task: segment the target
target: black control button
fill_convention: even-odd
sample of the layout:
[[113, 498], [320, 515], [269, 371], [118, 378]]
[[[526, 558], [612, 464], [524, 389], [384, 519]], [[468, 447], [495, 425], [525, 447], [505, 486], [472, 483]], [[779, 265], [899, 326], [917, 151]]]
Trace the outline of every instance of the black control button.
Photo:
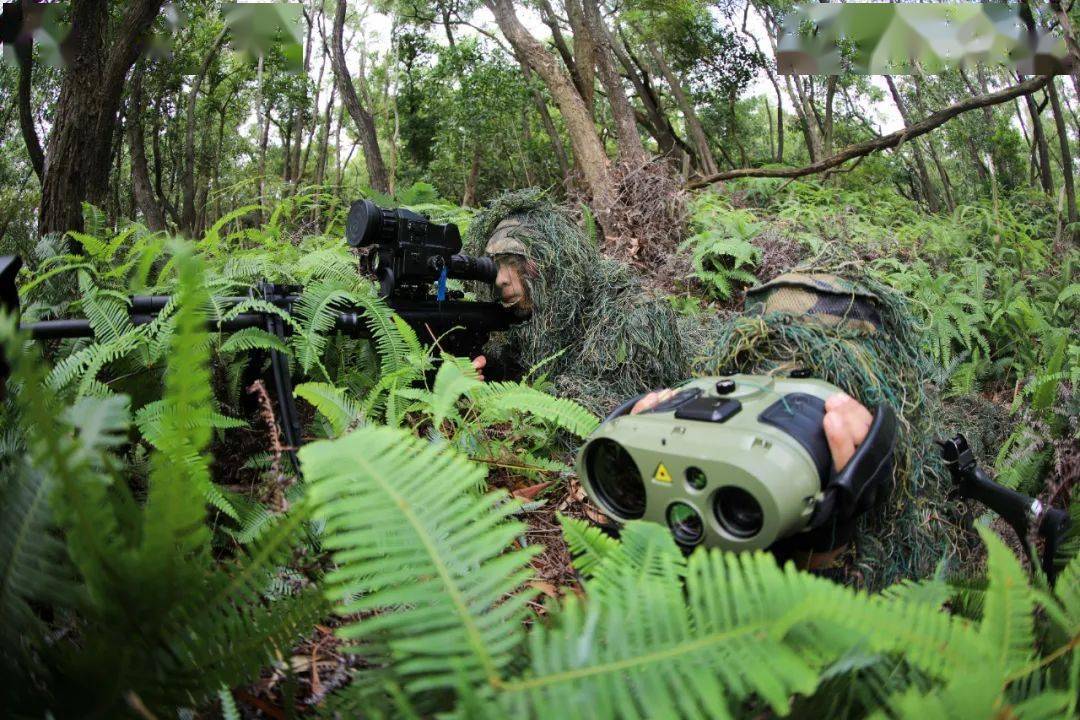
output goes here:
[[685, 419], [721, 423], [726, 421], [741, 411], [742, 406], [739, 400], [708, 397], [704, 397], [684, 404], [675, 412], [676, 419]]
[[736, 384], [734, 380], [729, 378], [718, 380], [715, 386], [716, 392], [721, 395], [726, 395], [734, 392], [736, 388]]

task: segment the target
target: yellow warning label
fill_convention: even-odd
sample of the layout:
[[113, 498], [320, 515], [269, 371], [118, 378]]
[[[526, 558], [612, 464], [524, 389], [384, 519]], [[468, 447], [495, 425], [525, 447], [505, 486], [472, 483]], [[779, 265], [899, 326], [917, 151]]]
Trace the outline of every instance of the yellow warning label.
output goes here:
[[659, 463], [653, 477], [655, 481], [669, 484], [673, 481], [671, 475], [663, 463]]

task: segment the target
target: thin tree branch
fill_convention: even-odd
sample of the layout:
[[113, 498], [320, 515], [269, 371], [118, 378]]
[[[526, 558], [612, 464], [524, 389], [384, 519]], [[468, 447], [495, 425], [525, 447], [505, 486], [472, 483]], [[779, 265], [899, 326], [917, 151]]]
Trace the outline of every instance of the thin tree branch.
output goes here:
[[691, 189], [700, 188], [717, 182], [745, 177], [771, 177], [796, 178], [825, 171], [851, 160], [877, 151], [894, 147], [931, 131], [953, 118], [967, 111], [1002, 103], [1043, 88], [1049, 80], [1050, 76], [1038, 76], [1014, 86], [992, 93], [968, 99], [932, 114], [922, 120], [893, 133], [871, 140], [850, 145], [834, 155], [800, 168], [741, 168], [721, 172], [688, 183], [687, 187]]

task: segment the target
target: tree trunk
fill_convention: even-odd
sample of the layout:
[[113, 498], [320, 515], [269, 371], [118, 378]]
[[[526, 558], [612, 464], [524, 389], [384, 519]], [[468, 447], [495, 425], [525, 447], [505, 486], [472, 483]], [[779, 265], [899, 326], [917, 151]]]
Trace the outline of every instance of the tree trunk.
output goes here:
[[[1073, 165], [1068, 133], [1055, 80], [1051, 79], [1046, 87], [1048, 93], [1057, 132], [1062, 163], [1064, 189], [1066, 197], [1068, 221], [1071, 225], [1078, 222], [1076, 198], [1074, 188]], [[1071, 233], [1074, 243], [1080, 234], [1080, 229], [1074, 225]]]
[[[296, 141], [291, 155], [287, 157], [286, 161], [292, 164], [291, 177], [294, 183], [293, 190], [295, 192], [302, 180], [303, 172], [306, 162], [306, 154], [302, 157], [307, 117], [306, 113], [307, 103], [301, 103], [297, 109], [295, 122], [296, 130]], [[309, 77], [314, 35], [314, 22], [305, 10], [304, 15], [308, 23], [304, 60], [304, 77]], [[319, 78], [316, 85], [315, 108], [313, 119], [318, 117], [319, 95], [325, 64], [325, 53], [323, 59], [323, 65], [320, 69]], [[314, 125], [307, 133], [309, 148], [314, 132]], [[305, 100], [307, 99], [305, 89]]]
[[[918, 139], [910, 143], [916, 166], [916, 170], [928, 205], [931, 212], [938, 212], [939, 205], [935, 189], [930, 179], [925, 160]], [[885, 79], [890, 93], [905, 125], [909, 126], [913, 124], [911, 115], [891, 76], [886, 75]]]
[[332, 43], [332, 66], [343, 104], [356, 124], [359, 136], [364, 148], [365, 160], [367, 167], [369, 184], [375, 190], [381, 193], [389, 193], [389, 180], [379, 145], [374, 119], [370, 112], [361, 105], [346, 64], [343, 45], [343, 31], [347, 7], [346, 0], [338, 0], [334, 23]]
[[542, 21], [547, 25], [552, 34], [552, 41], [570, 75], [572, 80], [580, 95], [585, 96], [584, 85], [580, 76], [574, 56], [562, 33], [558, 20], [549, 0], [539, 0], [538, 5], [541, 12]]
[[715, 158], [709, 145], [708, 138], [692, 104], [679, 79], [663, 57], [659, 49], [653, 41], [647, 39], [645, 44], [659, 71], [666, 81], [683, 115], [687, 130], [694, 145], [698, 156], [703, 174], [707, 176], [717, 173], [718, 168]]
[[161, 140], [161, 122], [163, 113], [160, 97], [155, 100], [151, 138], [152, 155], [154, 163], [153, 172], [154, 190], [160, 205], [176, 225], [180, 225], [180, 218], [175, 206], [171, 203], [163, 189], [162, 174], [162, 152], [160, 144]]
[[[1032, 129], [1039, 160], [1039, 173], [1040, 183], [1044, 192], [1052, 196], [1054, 192], [1052, 169], [1050, 165], [1050, 156], [1048, 143], [1041, 120], [1039, 108], [1033, 96], [1029, 93], [1024, 96], [1025, 101], [1032, 124]], [[1022, 82], [1023, 76], [1019, 76]]]
[[546, 101], [541, 92], [533, 85], [531, 80], [532, 72], [527, 62], [518, 56], [519, 62], [522, 68], [526, 83], [530, 88], [531, 95], [551, 144], [554, 153], [560, 169], [561, 177], [565, 181], [569, 178], [571, 169], [564, 145], [548, 109]]
[[443, 3], [439, 3], [442, 16], [444, 30], [448, 43], [451, 48], [455, 48], [456, 44], [452, 29], [452, 25], [449, 5]]
[[145, 99], [142, 89], [144, 66], [140, 65], [133, 75], [131, 85], [131, 103], [127, 121], [128, 143], [130, 147], [132, 176], [133, 194], [137, 208], [142, 212], [147, 226], [151, 231], [163, 231], [167, 228], [163, 210], [155, 196], [149, 173], [145, 149], [143, 118], [145, 107]]
[[[308, 139], [298, 166], [297, 178], [302, 179], [307, 167], [309, 160], [312, 146], [316, 141], [316, 131], [319, 131], [319, 136], [322, 136], [321, 123], [319, 112], [321, 97], [321, 89], [325, 68], [325, 53], [320, 67], [316, 89], [313, 114], [314, 120], [309, 132]], [[332, 92], [336, 89], [336, 85], [332, 85]], [[329, 116], [327, 116], [327, 122], [329, 122]]]
[[197, 219], [195, 176], [196, 172], [195, 131], [197, 103], [200, 90], [211, 65], [224, 43], [228, 30], [222, 30], [216, 37], [212, 46], [205, 56], [190, 90], [187, 103], [184, 151], [184, 167], [181, 182], [183, 193], [181, 216], [181, 231], [188, 237], [193, 237], [196, 227]]
[[[34, 122], [32, 107], [33, 44], [32, 36], [24, 35], [19, 37], [15, 44], [15, 53], [19, 68], [17, 95], [20, 128], [32, 167], [40, 182], [44, 181], [44, 170], [45, 158]], [[18, 3], [16, 7], [16, 22], [21, 22], [21, 9], [24, 3]]]
[[328, 157], [329, 135], [330, 127], [334, 119], [333, 111], [335, 106], [336, 98], [336, 85], [332, 85], [330, 97], [326, 110], [324, 121], [320, 129], [320, 135], [318, 143], [318, 153], [316, 161], [316, 171], [315, 184], [320, 187], [325, 181]]
[[692, 157], [697, 161], [692, 148], [677, 134], [669, 119], [662, 110], [660, 101], [653, 88], [647, 72], [630, 51], [620, 33], [619, 36], [609, 34], [609, 43], [626, 75], [634, 86], [637, 95], [645, 111], [644, 117], [638, 117], [638, 122], [647, 129], [656, 141], [660, 154], [671, 156], [679, 163], [683, 157]]
[[801, 110], [801, 117], [804, 124], [804, 131], [807, 137], [808, 151], [814, 161], [823, 157], [824, 153], [818, 118], [812, 99], [807, 96], [800, 77], [795, 77], [794, 84]]
[[610, 165], [589, 110], [568, 76], [559, 66], [557, 61], [525, 28], [517, 17], [511, 0], [485, 0], [505, 36], [518, 53], [522, 56], [544, 81], [561, 112], [571, 141], [577, 166], [581, 169], [587, 190], [592, 196], [595, 211], [602, 226], [614, 200], [614, 186], [610, 171]]
[[837, 75], [828, 75], [825, 110], [825, 116], [823, 132], [823, 144], [825, 156], [832, 155], [834, 142], [834, 102], [837, 84]]
[[[936, 149], [935, 135], [927, 135], [927, 144], [930, 155], [941, 179], [946, 205], [951, 213], [956, 207], [956, 202], [949, 177]], [[913, 76], [914, 97], [917, 109], [921, 117], [925, 117], [928, 113], [922, 99], [921, 81], [919, 75]]]
[[784, 161], [784, 118], [782, 96], [779, 85], [775, 85], [775, 90], [777, 97], [777, 109], [776, 113], [777, 121], [777, 150], [775, 162], [782, 165]]
[[1062, 29], [1066, 44], [1067, 50], [1073, 64], [1071, 77], [1074, 89], [1078, 97], [1080, 97], [1080, 43], [1073, 31], [1070, 17], [1061, 4], [1060, 0], [1050, 0], [1049, 4]]
[[591, 116], [595, 111], [595, 71], [597, 63], [596, 50], [588, 25], [582, 5], [583, 0], [564, 0], [563, 4], [573, 33], [572, 37], [574, 62], [579, 77], [578, 90]]
[[131, 3], [116, 33], [113, 45], [107, 50], [104, 43], [108, 32], [108, 3], [90, 0], [74, 0], [71, 5], [71, 28], [67, 42], [71, 52], [69, 63], [64, 72], [55, 118], [46, 156], [39, 229], [42, 234], [83, 229], [82, 201], [99, 203], [107, 191], [113, 138], [125, 77], [143, 49], [148, 31], [160, 9], [163, 0], [137, 0]]
[[474, 147], [472, 155], [472, 159], [469, 172], [466, 180], [463, 198], [462, 205], [466, 207], [471, 207], [476, 205], [476, 193], [483, 151], [481, 144], [477, 143]]
[[263, 110], [265, 58], [261, 53], [258, 60], [256, 79], [256, 109], [257, 127], [259, 131], [258, 141], [259, 145], [257, 180], [257, 202], [260, 207], [257, 213], [257, 222], [261, 226], [263, 222], [263, 207], [265, 203], [265, 159], [269, 128], [269, 109]]
[[583, 7], [585, 18], [585, 28], [592, 36], [596, 62], [602, 83], [606, 91], [615, 123], [620, 160], [638, 166], [646, 163], [646, 153], [639, 134], [632, 107], [626, 95], [621, 78], [615, 68], [615, 61], [609, 34], [603, 22], [598, 5], [598, 0], [583, 0]]

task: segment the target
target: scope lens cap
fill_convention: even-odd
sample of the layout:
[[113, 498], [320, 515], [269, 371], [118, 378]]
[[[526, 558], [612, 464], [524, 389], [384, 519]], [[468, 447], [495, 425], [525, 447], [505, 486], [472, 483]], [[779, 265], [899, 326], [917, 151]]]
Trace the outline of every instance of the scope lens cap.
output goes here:
[[370, 200], [365, 199], [352, 203], [346, 222], [346, 240], [351, 247], [362, 247], [375, 244], [378, 238], [378, 233], [382, 220], [382, 213], [376, 204]]

